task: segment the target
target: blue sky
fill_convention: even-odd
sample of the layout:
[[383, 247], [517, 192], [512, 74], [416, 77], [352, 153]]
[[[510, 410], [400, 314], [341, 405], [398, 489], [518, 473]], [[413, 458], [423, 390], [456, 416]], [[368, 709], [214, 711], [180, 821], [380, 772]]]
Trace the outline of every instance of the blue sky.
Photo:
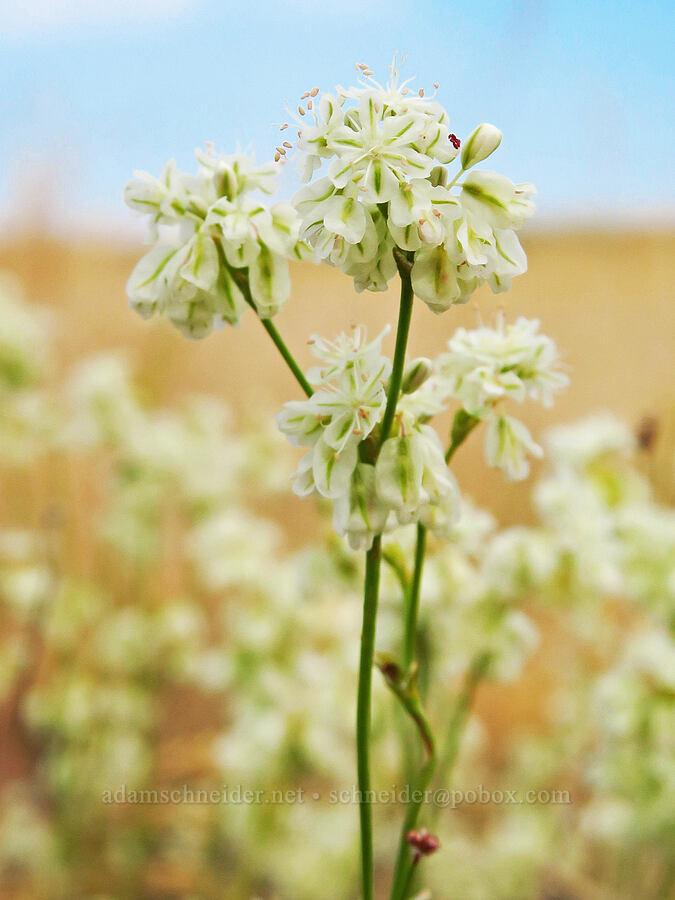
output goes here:
[[292, 0], [237, 2], [189, 0], [36, 0], [23, 6], [0, 0], [0, 216], [44, 218], [46, 226], [122, 233], [131, 225], [121, 201], [122, 187], [134, 168], [157, 172], [170, 156], [189, 167], [194, 147], [211, 139], [221, 151], [251, 146], [261, 161], [271, 155], [278, 134], [270, 125], [285, 118], [284, 105], [315, 84], [325, 90], [354, 79], [354, 61], [365, 61], [383, 77], [395, 49], [407, 53], [405, 72], [426, 88], [440, 81], [439, 97], [450, 113], [453, 129], [461, 138], [482, 120], [501, 127], [505, 137], [492, 165], [517, 181], [530, 180], [537, 185], [540, 222], [606, 222], [625, 227], [671, 217], [675, 202], [673, 167], [673, 4], [665, 2], [554, 2], [527, 0], [450, 3], [421, 0]]

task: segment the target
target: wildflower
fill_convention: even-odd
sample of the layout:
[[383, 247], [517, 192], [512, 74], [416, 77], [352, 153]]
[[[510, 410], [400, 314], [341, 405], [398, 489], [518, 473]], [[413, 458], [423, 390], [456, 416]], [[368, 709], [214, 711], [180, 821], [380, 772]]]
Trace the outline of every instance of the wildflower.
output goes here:
[[534, 442], [526, 426], [520, 421], [509, 416], [500, 416], [492, 420], [488, 428], [485, 445], [486, 457], [489, 465], [502, 469], [507, 480], [523, 480], [529, 473], [529, 463], [526, 456], [527, 453], [540, 458], [543, 454], [542, 448]]
[[375, 486], [375, 466], [359, 462], [354, 468], [348, 490], [335, 500], [333, 510], [333, 524], [338, 534], [347, 536], [353, 550], [367, 550], [371, 547], [375, 535], [384, 531], [389, 509], [377, 494]]
[[287, 258], [304, 252], [298, 242], [299, 221], [294, 208], [285, 202], [269, 206], [255, 195], [260, 192], [268, 194], [275, 190], [275, 166], [256, 166], [251, 159], [241, 154], [227, 156], [217, 155], [209, 148], [207, 152], [197, 150], [198, 173], [191, 175], [178, 171], [173, 161], [167, 164], [158, 180], [146, 173], [140, 173], [126, 186], [125, 199], [132, 209], [150, 217], [151, 239], [158, 240], [158, 226], [173, 226], [176, 233], [170, 242], [160, 240], [138, 263], [129, 280], [127, 289], [132, 306], [145, 318], [157, 313], [166, 315], [186, 336], [200, 338], [226, 323], [237, 324], [248, 302], [235, 276], [240, 269], [250, 288], [250, 300], [262, 318], [273, 317], [288, 298], [290, 291]]
[[[460, 193], [451, 190], [458, 178], [451, 180], [445, 167], [456, 158], [461, 142], [450, 130], [449, 115], [434, 98], [425, 98], [423, 90], [415, 94], [399, 81], [400, 67], [395, 59], [390, 71], [392, 76], [385, 87], [374, 81], [369, 70], [362, 70], [362, 85], [323, 95], [317, 106], [299, 119], [299, 166], [307, 185], [292, 200], [301, 219], [300, 238], [311, 247], [316, 261], [325, 261], [353, 277], [357, 290], [382, 291], [397, 270], [392, 254], [395, 247], [414, 254], [412, 276], [415, 293], [437, 313], [465, 300], [486, 280], [494, 292], [506, 290], [514, 276], [526, 270], [525, 256], [513, 230], [521, 226], [532, 211], [531, 185], [515, 185], [507, 179], [490, 173], [467, 174]], [[501, 135], [493, 125], [481, 125], [465, 143], [460, 174], [497, 148]], [[325, 161], [329, 162], [324, 175], [312, 180]]]
[[[439, 530], [454, 523], [459, 516], [459, 491], [453, 476], [445, 463], [442, 445], [434, 429], [427, 425], [420, 425], [409, 434], [403, 434], [389, 438], [382, 447], [376, 465], [376, 481], [378, 494], [391, 508], [400, 524], [407, 524], [414, 521], [424, 521]], [[445, 516], [435, 516], [431, 510], [438, 506], [445, 512]]]
[[527, 397], [541, 402], [546, 406], [552, 405], [554, 392], [567, 385], [568, 377], [558, 370], [559, 358], [555, 343], [548, 337], [538, 332], [540, 322], [519, 317], [514, 324], [507, 325], [501, 313], [494, 328], [484, 326], [471, 330], [459, 328], [448, 342], [448, 352], [439, 357], [439, 371], [447, 383], [448, 392], [461, 401], [464, 409], [473, 416], [484, 417], [498, 401], [510, 397], [522, 403]]
[[501, 131], [491, 124], [485, 123], [476, 128], [464, 142], [461, 157], [462, 170], [467, 170], [488, 157], [497, 149], [501, 142], [502, 136]]
[[386, 403], [385, 382], [391, 370], [391, 362], [381, 355], [382, 334], [371, 343], [367, 344], [365, 328], [358, 328], [350, 335], [343, 334], [331, 343], [315, 336], [313, 343], [314, 354], [328, 365], [310, 370], [309, 378], [318, 388], [310, 398], [286, 404], [277, 417], [279, 428], [292, 442], [312, 449], [301, 461], [296, 475], [295, 490], [301, 495], [315, 491], [332, 499], [345, 495], [349, 489], [351, 476], [358, 459], [358, 445], [368, 437], [383, 416]]

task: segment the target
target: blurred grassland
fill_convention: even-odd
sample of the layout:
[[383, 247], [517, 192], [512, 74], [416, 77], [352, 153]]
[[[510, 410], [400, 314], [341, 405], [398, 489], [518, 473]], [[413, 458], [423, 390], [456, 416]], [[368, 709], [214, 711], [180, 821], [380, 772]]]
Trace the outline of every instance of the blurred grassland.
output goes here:
[[[435, 356], [458, 326], [475, 326], [479, 312], [486, 323], [501, 305], [510, 321], [521, 315], [540, 318], [543, 331], [557, 341], [571, 377], [571, 387], [559, 395], [553, 409], [524, 405], [522, 415], [536, 438], [551, 424], [571, 421], [597, 409], [609, 409], [635, 427], [646, 416], [658, 421], [657, 442], [641, 459], [661, 501], [675, 500], [675, 381], [673, 377], [675, 353], [675, 234], [572, 233], [531, 234], [523, 240], [530, 260], [528, 277], [516, 279], [511, 293], [497, 298], [484, 288], [469, 305], [436, 316], [417, 302], [408, 354]], [[123, 349], [136, 364], [140, 383], [151, 402], [173, 404], [191, 393], [211, 393], [225, 398], [242, 422], [264, 424], [285, 400], [299, 397], [299, 391], [256, 319], [248, 313], [239, 329], [225, 329], [200, 342], [189, 342], [162, 320], [143, 321], [126, 306], [125, 281], [144, 248], [100, 243], [70, 244], [34, 235], [0, 246], [0, 266], [19, 277], [28, 299], [52, 309], [57, 348], [51, 377], [58, 382], [76, 361], [102, 350]], [[138, 590], [134, 572], [96, 550], [95, 513], [106, 485], [106, 466], [93, 460], [48, 460], [4, 478], [4, 494], [0, 499], [0, 525], [45, 528], [45, 513], [59, 508], [70, 564], [84, 577], [92, 575], [115, 591]], [[331, 268], [305, 265], [292, 268], [293, 297], [275, 321], [303, 368], [312, 362], [307, 339], [314, 331], [330, 337], [353, 322], [365, 322], [372, 336], [397, 317], [397, 287], [384, 294], [354, 294], [351, 281]], [[477, 707], [490, 732], [492, 755], [497, 762], [510, 734], [523, 727], [536, 729], [552, 685], [544, 661], [548, 654], [563, 655], [565, 639], [553, 618], [541, 617], [542, 644], [516, 684], [490, 684], [481, 693]], [[216, 715], [190, 697], [173, 697], [159, 760], [162, 776], [189, 778], [203, 770]], [[528, 498], [540, 464], [525, 483], [509, 485], [485, 466], [479, 435], [473, 435], [452, 464], [463, 491], [494, 512], [503, 525], [532, 521]], [[187, 581], [180, 550], [180, 526], [167, 513], [161, 563], [143, 588], [159, 598], [180, 591]], [[260, 509], [282, 522], [291, 546], [315, 537], [318, 520], [314, 504], [288, 493], [288, 498]], [[18, 726], [16, 708], [5, 712], [8, 741], [0, 760], [0, 780], [30, 773], [33, 763]], [[385, 345], [391, 354], [394, 336], [390, 332]], [[172, 869], [170, 880], [174, 887], [178, 876]]]
[[[647, 416], [658, 420], [657, 442], [645, 462], [661, 500], [672, 503], [675, 493], [673, 458], [675, 443], [675, 302], [675, 233], [569, 232], [525, 235], [530, 271], [504, 296], [494, 296], [484, 287], [469, 304], [437, 317], [418, 301], [412, 327], [409, 354], [435, 356], [458, 326], [474, 327], [479, 315], [487, 322], [501, 305], [509, 320], [521, 315], [540, 318], [543, 331], [556, 339], [572, 382], [549, 410], [526, 404], [521, 413], [536, 438], [548, 425], [572, 420], [597, 409], [609, 409], [634, 426]], [[137, 366], [141, 385], [153, 401], [172, 403], [195, 391], [223, 396], [242, 420], [262, 423], [286, 400], [298, 397], [298, 389], [254, 316], [246, 315], [240, 328], [220, 331], [199, 342], [188, 341], [160, 319], [144, 322], [126, 306], [125, 281], [144, 248], [98, 243], [67, 244], [34, 235], [0, 246], [0, 267], [14, 272], [22, 280], [27, 298], [53, 308], [57, 350], [53, 377], [59, 378], [77, 359], [104, 349], [123, 348]], [[306, 339], [315, 331], [330, 337], [354, 322], [365, 322], [373, 336], [388, 322], [396, 323], [397, 285], [384, 294], [355, 294], [350, 279], [326, 266], [296, 265], [292, 270], [293, 296], [275, 322], [303, 367], [312, 361]], [[484, 465], [479, 435], [473, 435], [453, 465], [463, 490], [492, 510], [505, 525], [529, 520], [528, 483], [507, 485]], [[292, 538], [300, 540], [314, 528], [313, 506], [289, 496], [285, 521]], [[390, 332], [385, 345], [391, 354], [394, 334]]]

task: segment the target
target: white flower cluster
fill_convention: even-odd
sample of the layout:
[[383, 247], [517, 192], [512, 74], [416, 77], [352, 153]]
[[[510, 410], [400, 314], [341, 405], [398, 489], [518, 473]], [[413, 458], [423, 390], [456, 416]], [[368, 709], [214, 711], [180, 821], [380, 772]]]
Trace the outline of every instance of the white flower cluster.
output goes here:
[[519, 402], [532, 398], [546, 406], [552, 405], [554, 392], [566, 386], [570, 379], [558, 369], [559, 356], [555, 343], [547, 336], [539, 333], [539, 320], [519, 317], [514, 324], [507, 325], [501, 312], [494, 327], [482, 326], [472, 330], [458, 329], [448, 343], [448, 351], [438, 358], [438, 371], [444, 391], [461, 401], [464, 410], [471, 416], [482, 420], [492, 416], [486, 438], [486, 456], [489, 464], [501, 468], [509, 480], [520, 480], [527, 476], [529, 469], [526, 453], [541, 457], [543, 451], [533, 440], [525, 424], [510, 416], [494, 413], [495, 408], [502, 400], [513, 399]]
[[397, 415], [395, 427], [378, 452], [378, 427], [385, 412], [387, 380], [391, 371], [391, 362], [381, 354], [384, 332], [368, 344], [364, 328], [356, 328], [351, 335], [342, 334], [332, 343], [317, 337], [313, 338], [313, 352], [325, 365], [308, 371], [308, 380], [318, 388], [309, 399], [287, 403], [276, 418], [279, 426], [293, 444], [310, 448], [300, 462], [295, 481], [295, 493], [302, 496], [315, 492], [334, 501], [334, 525], [339, 534], [347, 535], [353, 548], [369, 548], [374, 536], [395, 525], [419, 521], [439, 532], [454, 521], [458, 508], [458, 488], [445, 463], [442, 445], [435, 431], [402, 408]]
[[170, 226], [174, 240], [160, 240], [139, 262], [130, 276], [127, 287], [131, 304], [144, 318], [158, 313], [165, 314], [187, 337], [202, 338], [214, 328], [238, 322], [248, 302], [252, 303], [261, 318], [273, 317], [289, 296], [290, 286], [287, 258], [300, 252], [297, 241], [299, 225], [294, 208], [286, 202], [270, 206], [258, 195], [274, 193], [276, 165], [256, 167], [251, 159], [241, 154], [220, 156], [208, 148], [206, 152], [197, 151], [198, 171], [194, 176], [180, 171], [173, 160], [166, 164], [159, 179], [140, 171], [125, 189], [125, 201], [134, 211], [150, 217], [151, 239], [158, 240], [158, 226]]
[[[459, 174], [449, 182], [446, 166], [457, 157], [461, 141], [450, 131], [449, 116], [440, 103], [399, 83], [399, 68], [395, 58], [386, 88], [375, 82], [366, 66], [358, 66], [363, 77], [360, 86], [317, 97], [318, 88], [306, 93], [307, 103], [298, 107], [298, 147], [302, 177], [311, 184], [295, 195], [294, 204], [302, 220], [301, 237], [312, 247], [316, 261], [323, 260], [352, 276], [357, 290], [383, 291], [398, 269], [392, 251], [396, 245], [412, 259], [412, 281], [415, 293], [437, 313], [453, 304], [466, 302], [474, 290], [486, 280], [494, 292], [508, 291], [513, 277], [526, 271], [526, 257], [515, 233], [533, 212], [532, 184], [515, 184], [502, 175], [486, 171], [467, 173], [475, 164], [487, 158], [499, 145], [502, 135], [493, 125], [480, 125], [464, 143]], [[327, 173], [311, 181], [326, 159]], [[464, 176], [459, 194], [450, 190]]]

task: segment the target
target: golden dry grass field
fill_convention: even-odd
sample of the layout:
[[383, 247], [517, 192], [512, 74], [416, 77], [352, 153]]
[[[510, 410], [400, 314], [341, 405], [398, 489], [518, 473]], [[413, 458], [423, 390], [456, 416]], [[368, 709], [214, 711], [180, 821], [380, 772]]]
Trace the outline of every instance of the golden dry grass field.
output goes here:
[[[552, 423], [569, 421], [597, 409], [609, 409], [635, 426], [645, 416], [657, 418], [659, 437], [649, 464], [661, 500], [673, 501], [673, 447], [675, 443], [675, 302], [675, 233], [637, 233], [589, 232], [530, 234], [524, 240], [530, 268], [506, 296], [496, 298], [484, 287], [469, 304], [438, 317], [418, 302], [410, 342], [410, 354], [435, 356], [457, 326], [473, 326], [479, 314], [487, 321], [501, 304], [509, 319], [521, 315], [540, 318], [543, 331], [553, 337], [562, 351], [572, 382], [550, 410], [524, 408], [523, 417], [536, 435]], [[68, 244], [34, 236], [0, 247], [0, 266], [18, 274], [29, 299], [55, 309], [58, 332], [58, 366], [60, 370], [85, 355], [104, 349], [125, 348], [138, 366], [141, 382], [156, 399], [169, 402], [194, 391], [220, 394], [242, 415], [266, 416], [298, 392], [256, 319], [247, 315], [240, 329], [225, 329], [200, 342], [189, 342], [162, 321], [144, 322], [126, 306], [125, 281], [144, 247], [123, 247], [110, 244]], [[389, 321], [395, 324], [397, 298], [394, 287], [384, 294], [354, 294], [350, 280], [330, 268], [303, 265], [293, 270], [293, 297], [276, 320], [280, 330], [303, 366], [311, 361], [305, 338], [315, 331], [330, 337], [352, 322], [365, 322], [373, 335]], [[456, 460], [456, 472], [463, 489], [507, 523], [527, 519], [527, 485], [504, 485], [500, 476], [485, 469], [475, 436]], [[311, 518], [310, 504], [288, 499], [292, 528], [299, 537]], [[393, 335], [388, 335], [389, 350], [393, 352]]]

